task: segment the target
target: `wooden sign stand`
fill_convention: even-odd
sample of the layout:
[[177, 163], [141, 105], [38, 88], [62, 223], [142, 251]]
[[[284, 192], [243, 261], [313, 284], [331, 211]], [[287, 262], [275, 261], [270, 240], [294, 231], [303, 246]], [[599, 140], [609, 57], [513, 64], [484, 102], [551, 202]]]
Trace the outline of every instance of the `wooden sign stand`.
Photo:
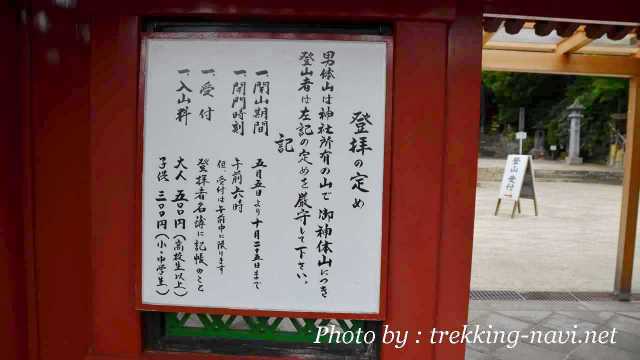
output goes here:
[[520, 199], [529, 199], [533, 200], [534, 206], [535, 216], [538, 216], [538, 210], [535, 186], [535, 177], [533, 168], [532, 157], [528, 155], [509, 155], [505, 167], [499, 194], [494, 215], [497, 217], [502, 199], [508, 199], [514, 201], [511, 218], [515, 217], [516, 210], [521, 213]]
[[[511, 218], [515, 218], [516, 208], [518, 213], [521, 213], [521, 209], [520, 200], [516, 200], [514, 203], [512, 211]], [[499, 211], [499, 208], [501, 204], [501, 198], [499, 198], [497, 202], [497, 203], [494, 215], [497, 216]], [[535, 198], [533, 198], [535, 216], [538, 216], [538, 213], [537, 202]]]

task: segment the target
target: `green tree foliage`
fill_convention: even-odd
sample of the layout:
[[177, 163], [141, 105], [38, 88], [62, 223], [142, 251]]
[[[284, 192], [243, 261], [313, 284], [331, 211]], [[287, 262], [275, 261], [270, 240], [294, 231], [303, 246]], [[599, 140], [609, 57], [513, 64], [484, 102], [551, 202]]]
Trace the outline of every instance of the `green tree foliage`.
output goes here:
[[489, 94], [488, 115], [488, 130], [494, 132], [505, 133], [517, 130], [519, 107], [526, 107], [526, 129], [531, 137], [537, 124], [544, 126], [546, 144], [568, 145], [568, 125], [566, 108], [577, 99], [585, 108], [581, 131], [581, 155], [591, 161], [602, 161], [606, 159], [611, 138], [611, 114], [626, 111], [628, 82], [624, 79], [593, 77], [494, 72], [483, 72], [483, 83]]

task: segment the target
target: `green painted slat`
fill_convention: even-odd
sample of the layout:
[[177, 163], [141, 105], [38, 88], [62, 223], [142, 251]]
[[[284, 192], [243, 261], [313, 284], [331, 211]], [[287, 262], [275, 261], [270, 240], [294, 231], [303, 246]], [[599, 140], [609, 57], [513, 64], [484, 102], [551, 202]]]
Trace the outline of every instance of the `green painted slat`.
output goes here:
[[[165, 334], [169, 336], [214, 337], [241, 340], [264, 340], [282, 342], [295, 342], [310, 343], [315, 342], [318, 326], [325, 326], [331, 324], [336, 324], [336, 330], [353, 331], [364, 328], [364, 321], [358, 320], [351, 320], [352, 327], [344, 320], [333, 321], [329, 319], [302, 319], [303, 323], [297, 318], [253, 317], [244, 317], [229, 315], [218, 315], [165, 313]], [[199, 327], [188, 326], [188, 322], [193, 317], [203, 324]], [[293, 328], [288, 330], [279, 329], [284, 323], [285, 319], [289, 320]], [[328, 336], [321, 338], [321, 342], [328, 342]], [[239, 324], [238, 328], [231, 328], [234, 323]]]

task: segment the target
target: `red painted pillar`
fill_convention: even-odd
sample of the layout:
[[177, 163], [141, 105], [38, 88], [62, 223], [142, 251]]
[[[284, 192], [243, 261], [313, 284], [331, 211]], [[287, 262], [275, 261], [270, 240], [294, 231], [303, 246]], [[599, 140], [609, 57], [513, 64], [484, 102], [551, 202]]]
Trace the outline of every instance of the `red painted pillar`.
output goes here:
[[388, 320], [389, 329], [410, 331], [406, 347], [401, 350], [394, 349], [393, 344], [382, 346], [382, 359], [464, 359], [465, 344], [445, 344], [433, 346], [429, 343], [431, 328], [461, 330], [467, 319], [472, 248], [479, 128], [479, 108], [481, 63], [481, 13], [478, 7], [460, 9], [458, 18], [451, 24], [399, 22], [395, 30], [395, 65], [392, 185]]
[[[436, 295], [438, 304], [436, 325], [440, 329], [461, 330], [467, 319], [474, 226], [475, 204], [480, 115], [480, 92], [482, 49], [481, 10], [479, 4], [467, 4], [457, 10], [458, 18], [449, 26], [448, 37], [446, 95], [446, 122], [444, 138], [445, 144], [445, 158], [443, 170], [444, 185], [442, 199], [442, 232], [439, 251], [438, 285]], [[436, 359], [464, 359], [465, 345], [443, 344], [436, 347]]]
[[425, 343], [426, 331], [435, 326], [436, 302], [436, 283], [438, 272], [437, 258], [441, 227], [440, 203], [443, 185], [442, 169], [445, 121], [445, 83], [447, 28], [445, 23], [397, 22], [394, 31], [394, 61], [392, 158], [392, 178], [391, 193], [387, 320], [390, 329], [397, 331], [409, 331], [408, 344], [402, 349], [396, 349], [393, 344], [382, 346], [382, 360], [403, 359], [433, 359], [433, 347]]
[[33, 246], [25, 260], [33, 270], [33, 292], [29, 299], [35, 303], [31, 312], [38, 319], [29, 322], [30, 340], [37, 336], [37, 342], [30, 342], [30, 350], [36, 354], [33, 359], [81, 359], [86, 353], [89, 345], [91, 256], [89, 250], [91, 241], [89, 175], [89, 113], [88, 92], [89, 70], [88, 63], [89, 47], [80, 30], [86, 25], [86, 18], [72, 10], [58, 7], [53, 1], [35, 0], [31, 2], [31, 15], [27, 19], [31, 40], [29, 68], [29, 121], [31, 145], [31, 195], [31, 218], [27, 229], [33, 237]]
[[135, 274], [133, 269], [135, 249], [139, 240], [135, 235], [136, 222], [139, 218], [135, 207], [137, 143], [137, 95], [139, 30], [137, 17], [96, 16], [92, 24], [91, 85], [91, 165], [92, 223], [94, 266], [92, 276], [91, 290], [95, 295], [93, 301], [93, 335], [92, 354], [120, 357], [127, 356], [138, 356], [142, 349], [141, 341], [140, 314], [135, 308], [135, 294], [132, 286]]
[[25, 281], [27, 277], [24, 259], [24, 245], [22, 239], [22, 218], [23, 214], [21, 177], [22, 169], [20, 98], [21, 91], [20, 72], [21, 49], [18, 10], [4, 0], [0, 5], [0, 32], [3, 44], [3, 54], [0, 58], [0, 109], [2, 109], [2, 118], [0, 122], [0, 188], [2, 192], [0, 204], [0, 287], [2, 291], [0, 298], [0, 344], [2, 355], [8, 359], [25, 359], [27, 355], [27, 317]]

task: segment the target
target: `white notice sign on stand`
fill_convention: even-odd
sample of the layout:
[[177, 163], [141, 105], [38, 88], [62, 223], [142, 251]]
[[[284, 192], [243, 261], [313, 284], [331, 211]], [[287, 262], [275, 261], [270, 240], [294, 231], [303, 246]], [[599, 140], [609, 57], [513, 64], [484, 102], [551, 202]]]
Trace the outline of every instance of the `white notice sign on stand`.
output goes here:
[[520, 199], [532, 199], [534, 202], [535, 214], [538, 215], [537, 202], [535, 188], [535, 176], [533, 166], [533, 161], [531, 155], [508, 155], [502, 179], [498, 201], [494, 215], [498, 214], [500, 204], [503, 199], [514, 201], [514, 207], [512, 213], [512, 218], [515, 214], [516, 207], [520, 211]]

